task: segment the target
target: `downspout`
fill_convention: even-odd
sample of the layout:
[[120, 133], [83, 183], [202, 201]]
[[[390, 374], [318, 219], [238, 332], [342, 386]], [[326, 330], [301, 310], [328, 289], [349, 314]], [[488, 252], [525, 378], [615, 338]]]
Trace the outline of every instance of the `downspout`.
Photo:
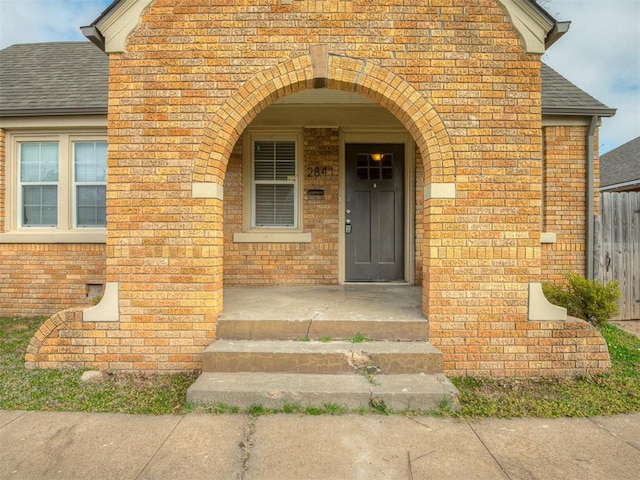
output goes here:
[[598, 123], [599, 117], [595, 115], [591, 117], [588, 129], [586, 141], [587, 143], [587, 157], [586, 182], [587, 186], [586, 193], [586, 229], [587, 241], [586, 262], [587, 278], [592, 280], [594, 276], [594, 227], [595, 223], [594, 214], [594, 181], [595, 159], [594, 142], [595, 130]]

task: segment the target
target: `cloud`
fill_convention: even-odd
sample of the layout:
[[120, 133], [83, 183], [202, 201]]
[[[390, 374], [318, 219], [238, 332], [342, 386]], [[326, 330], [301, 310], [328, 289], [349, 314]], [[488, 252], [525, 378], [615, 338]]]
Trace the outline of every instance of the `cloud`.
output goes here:
[[110, 0], [0, 0], [0, 48], [4, 48], [12, 44], [75, 40], [86, 40], [80, 31], [80, 27], [92, 23], [111, 2]]
[[640, 27], [640, 2], [635, 0], [552, 0], [544, 6], [557, 20], [568, 20], [572, 21], [570, 31], [552, 47], [543, 58], [553, 68], [582, 89], [608, 106], [619, 109], [614, 118], [605, 118], [600, 132], [601, 153], [606, 152], [640, 135]]

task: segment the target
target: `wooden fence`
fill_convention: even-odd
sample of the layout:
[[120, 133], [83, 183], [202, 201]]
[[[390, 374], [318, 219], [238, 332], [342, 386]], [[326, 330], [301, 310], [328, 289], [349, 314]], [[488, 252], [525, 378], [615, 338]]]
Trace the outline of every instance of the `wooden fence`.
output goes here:
[[640, 192], [614, 192], [601, 194], [601, 203], [600, 214], [595, 220], [594, 267], [594, 278], [604, 282], [614, 280], [619, 281], [621, 294], [619, 301], [619, 315], [613, 319], [620, 320], [640, 320]]

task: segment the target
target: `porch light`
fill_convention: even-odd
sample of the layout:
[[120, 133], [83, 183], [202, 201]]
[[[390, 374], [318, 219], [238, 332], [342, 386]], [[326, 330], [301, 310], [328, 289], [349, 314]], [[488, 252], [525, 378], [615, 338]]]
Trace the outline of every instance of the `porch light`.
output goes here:
[[385, 154], [381, 153], [374, 153], [370, 154], [371, 159], [376, 162], [380, 162], [383, 159]]

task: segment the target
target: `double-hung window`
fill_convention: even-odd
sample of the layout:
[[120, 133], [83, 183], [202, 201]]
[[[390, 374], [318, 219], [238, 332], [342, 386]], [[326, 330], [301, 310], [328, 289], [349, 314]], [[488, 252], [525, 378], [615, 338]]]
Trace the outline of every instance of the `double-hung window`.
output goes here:
[[104, 227], [106, 223], [106, 169], [107, 147], [106, 142], [91, 142], [83, 141], [73, 143], [74, 173], [74, 186], [73, 190], [74, 196], [74, 222], [76, 227]]
[[312, 241], [311, 233], [303, 231], [302, 187], [302, 129], [265, 129], [257, 128], [246, 131], [243, 136], [243, 230], [234, 234], [234, 242], [297, 243], [306, 243]]
[[59, 142], [25, 142], [19, 144], [19, 186], [20, 218], [22, 227], [58, 227], [58, 195], [59, 173]]
[[20, 242], [47, 243], [52, 242], [75, 243], [103, 243], [106, 239], [106, 189], [107, 149], [106, 132], [56, 132], [52, 130], [40, 132], [9, 132], [7, 136], [6, 165], [7, 190], [4, 229], [0, 234], [0, 243]]
[[298, 206], [296, 200], [296, 142], [292, 140], [261, 140], [253, 142], [253, 227], [290, 228], [297, 228], [296, 214]]

